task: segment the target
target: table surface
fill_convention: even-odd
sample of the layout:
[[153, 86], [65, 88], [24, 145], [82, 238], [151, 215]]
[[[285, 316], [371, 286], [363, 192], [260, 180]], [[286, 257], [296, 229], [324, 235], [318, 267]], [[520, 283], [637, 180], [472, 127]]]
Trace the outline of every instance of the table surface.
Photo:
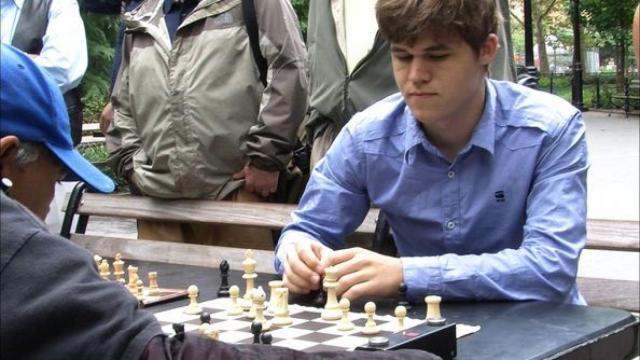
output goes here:
[[[639, 320], [627, 311], [599, 307], [568, 305], [540, 302], [467, 302], [465, 303], [443, 303], [441, 309], [442, 315], [448, 322], [482, 326], [479, 332], [458, 339], [456, 359], [538, 359], [553, 358], [594, 347], [587, 352], [593, 356], [595, 346], [601, 346], [597, 350], [606, 354], [620, 354], [627, 355], [637, 350], [637, 343], [627, 341], [605, 344], [610, 335], [622, 332], [630, 332], [628, 338], [637, 339]], [[158, 286], [168, 288], [186, 288], [193, 283], [200, 289], [199, 302], [215, 298], [220, 284], [220, 271], [215, 267], [210, 268], [171, 264], [136, 261], [129, 261], [125, 259], [125, 263], [138, 265], [140, 277], [145, 279], [148, 271], [158, 271]], [[376, 301], [378, 315], [392, 314], [396, 301], [380, 299], [367, 299]], [[159, 312], [187, 304], [189, 300], [181, 299], [176, 301], [152, 306], [147, 309], [152, 312]], [[231, 270], [229, 274], [229, 285], [237, 285], [243, 290], [242, 272]], [[262, 286], [268, 292], [267, 282], [278, 278], [273, 274], [260, 274], [256, 280], [256, 286]], [[414, 306], [407, 315], [413, 318], [425, 318], [425, 307], [422, 303]], [[293, 297], [289, 303], [312, 304], [311, 297]], [[363, 306], [363, 302], [354, 302], [351, 309], [354, 311]]]

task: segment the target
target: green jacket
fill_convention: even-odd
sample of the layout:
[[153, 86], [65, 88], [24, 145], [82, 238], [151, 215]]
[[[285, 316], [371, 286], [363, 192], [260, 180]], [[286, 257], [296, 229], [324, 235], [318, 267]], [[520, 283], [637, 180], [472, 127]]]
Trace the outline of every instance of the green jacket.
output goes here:
[[305, 114], [307, 93], [307, 84], [304, 65], [306, 54], [295, 13], [288, 0], [264, 0], [255, 2], [261, 50], [269, 65], [267, 87], [262, 86], [244, 25], [240, 0], [202, 0], [190, 15], [182, 21], [172, 44], [164, 21], [163, 0], [149, 0], [123, 18], [126, 26], [122, 62], [112, 96], [115, 113], [107, 141], [115, 174], [130, 180], [146, 195], [164, 198], [223, 198], [243, 184], [230, 178], [248, 162], [262, 170], [283, 170], [290, 160], [298, 128]]
[[327, 124], [334, 123], [338, 128], [342, 128], [355, 113], [363, 110], [377, 101], [398, 91], [398, 89], [392, 74], [389, 44], [378, 32], [371, 50], [349, 74], [346, 60], [338, 44], [330, 0], [310, 0], [307, 42], [309, 57], [308, 64], [310, 73], [309, 116], [305, 126], [310, 140], [323, 131]]

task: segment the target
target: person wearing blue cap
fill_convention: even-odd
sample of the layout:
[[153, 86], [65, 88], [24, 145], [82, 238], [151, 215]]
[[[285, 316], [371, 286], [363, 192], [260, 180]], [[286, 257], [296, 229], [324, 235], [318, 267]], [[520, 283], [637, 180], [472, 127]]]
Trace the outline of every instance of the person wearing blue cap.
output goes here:
[[[25, 54], [10, 46], [2, 44], [0, 50], [0, 173], [4, 190], [0, 194], [0, 344], [0, 359], [32, 359], [57, 358], [80, 359], [192, 359], [293, 358], [300, 359], [373, 357], [368, 353], [325, 353], [307, 354], [284, 348], [255, 345], [230, 345], [188, 333], [183, 337], [167, 337], [152, 314], [137, 308], [137, 300], [120, 284], [102, 280], [89, 253], [66, 239], [50, 233], [42, 221], [47, 214], [55, 183], [67, 171], [72, 172], [98, 192], [112, 192], [114, 183], [83, 158], [73, 147], [70, 135], [68, 117], [62, 96], [55, 82]], [[391, 354], [381, 352], [373, 358], [433, 358], [430, 354], [418, 351], [404, 351]]]

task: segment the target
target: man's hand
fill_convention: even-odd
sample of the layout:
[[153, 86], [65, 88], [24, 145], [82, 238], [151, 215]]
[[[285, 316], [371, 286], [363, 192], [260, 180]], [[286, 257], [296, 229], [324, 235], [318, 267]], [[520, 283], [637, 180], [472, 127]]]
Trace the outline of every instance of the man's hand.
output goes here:
[[233, 175], [233, 179], [245, 179], [245, 190], [252, 193], [255, 193], [263, 197], [267, 197], [271, 194], [276, 192], [277, 188], [279, 172], [275, 171], [275, 172], [266, 171], [258, 169], [250, 165], [246, 165], [241, 171]]
[[305, 294], [322, 287], [322, 277], [329, 258], [333, 250], [315, 241], [308, 241], [289, 244], [284, 261], [283, 283], [292, 293], [301, 293]]
[[108, 102], [103, 109], [100, 116], [100, 130], [106, 137], [108, 128], [112, 121], [114, 116], [114, 113], [113, 108], [111, 102]]
[[392, 296], [397, 293], [399, 287], [403, 280], [403, 269], [401, 260], [399, 258], [381, 255], [375, 252], [361, 248], [352, 248], [334, 251], [328, 259], [328, 266], [333, 265], [337, 273], [338, 281], [337, 294], [352, 301], [358, 299], [372, 297], [383, 297]]

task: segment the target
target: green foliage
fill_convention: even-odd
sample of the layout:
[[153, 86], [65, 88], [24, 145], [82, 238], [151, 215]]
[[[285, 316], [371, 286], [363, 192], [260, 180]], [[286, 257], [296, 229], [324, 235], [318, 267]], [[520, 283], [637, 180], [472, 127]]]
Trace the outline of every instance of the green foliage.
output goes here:
[[297, 14], [302, 32], [306, 40], [306, 36], [308, 25], [308, 18], [309, 4], [309, 0], [292, 0], [291, 2]]
[[96, 122], [103, 107], [107, 100], [109, 94], [111, 65], [113, 57], [113, 46], [117, 32], [118, 20], [118, 16], [111, 16], [87, 14], [82, 14], [86, 33], [89, 65], [82, 82], [83, 97], [85, 122]]
[[631, 33], [631, 28], [634, 10], [638, 3], [637, 0], [618, 0], [614, 1], [592, 0], [582, 0], [581, 5], [583, 24], [588, 27], [598, 32], [600, 41], [602, 41], [601, 45], [608, 43], [612, 45], [628, 45]]

